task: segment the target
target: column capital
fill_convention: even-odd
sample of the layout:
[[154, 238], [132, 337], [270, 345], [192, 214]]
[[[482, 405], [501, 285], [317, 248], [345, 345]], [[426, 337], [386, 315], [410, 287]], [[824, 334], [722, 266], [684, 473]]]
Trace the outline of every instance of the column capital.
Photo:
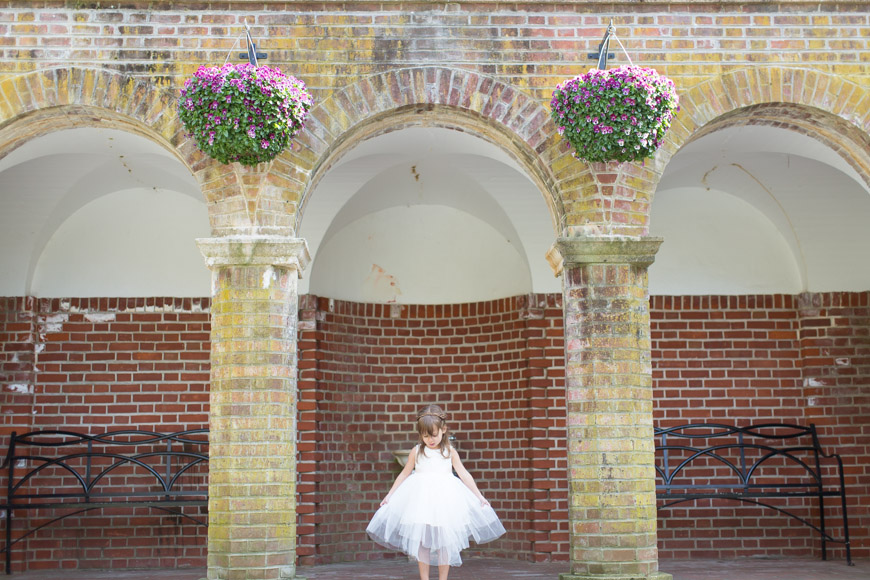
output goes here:
[[213, 270], [220, 267], [257, 265], [287, 267], [296, 269], [300, 276], [311, 260], [309, 250], [305, 239], [270, 235], [234, 235], [225, 237], [205, 238], [197, 238], [196, 242], [205, 259], [207, 266]]
[[623, 238], [597, 237], [575, 237], [567, 238], [563, 237], [556, 240], [547, 253], [546, 257], [556, 276], [560, 275], [566, 267], [570, 267], [582, 265], [611, 263], [636, 265], [642, 267], [647, 267], [653, 263], [655, 255], [664, 240], [659, 237]]

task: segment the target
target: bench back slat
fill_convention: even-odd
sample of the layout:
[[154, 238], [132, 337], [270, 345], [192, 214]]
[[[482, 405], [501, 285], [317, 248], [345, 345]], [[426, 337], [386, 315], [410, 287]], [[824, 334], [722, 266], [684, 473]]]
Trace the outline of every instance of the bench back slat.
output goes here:
[[[823, 472], [820, 457], [825, 457], [819, 445], [815, 427], [781, 423], [767, 423], [742, 427], [717, 423], [695, 423], [686, 425], [655, 428], [657, 458], [656, 469], [660, 479], [656, 489], [672, 492], [676, 490], [707, 489], [732, 490], [741, 486], [745, 493], [772, 488], [806, 489], [821, 493], [823, 485]], [[712, 482], [701, 483], [718, 465], [721, 469]], [[724, 473], [732, 473], [734, 480], [723, 479]], [[786, 477], [783, 472], [792, 468], [795, 472]]]
[[[208, 446], [208, 429], [198, 429], [166, 434], [147, 431], [128, 430], [89, 435], [67, 431], [37, 431], [19, 435], [13, 434], [7, 459], [8, 473], [7, 501], [12, 505], [20, 505], [44, 500], [89, 501], [93, 499], [132, 497], [168, 500], [196, 495], [205, 497], [208, 489], [198, 484], [196, 490], [184, 489], [185, 476], [207, 478]], [[49, 449], [58, 450], [56, 455], [46, 454]], [[39, 450], [39, 454], [29, 454], [30, 449]], [[204, 472], [197, 472], [203, 466]]]
[[[669, 427], [654, 427], [656, 457], [655, 470], [657, 475], [656, 488], [659, 510], [698, 500], [730, 500], [771, 509], [788, 516], [818, 532], [821, 539], [822, 558], [826, 559], [827, 542], [844, 544], [848, 564], [852, 565], [851, 556], [843, 459], [836, 453], [826, 454], [821, 447], [814, 424], [806, 426], [780, 423], [766, 423], [742, 427], [717, 423], [695, 423]], [[827, 532], [825, 514], [825, 498], [839, 497], [844, 537], [836, 538]]]

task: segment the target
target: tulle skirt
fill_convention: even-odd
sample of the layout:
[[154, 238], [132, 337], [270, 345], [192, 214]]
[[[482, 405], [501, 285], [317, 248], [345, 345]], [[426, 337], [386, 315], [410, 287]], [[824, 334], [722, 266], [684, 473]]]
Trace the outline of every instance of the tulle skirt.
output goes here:
[[412, 473], [393, 494], [388, 504], [379, 508], [366, 530], [372, 540], [385, 547], [404, 552], [412, 558], [433, 565], [461, 566], [460, 551], [468, 547], [470, 538], [479, 544], [491, 541], [506, 533], [493, 508], [481, 506], [479, 499], [453, 474]]

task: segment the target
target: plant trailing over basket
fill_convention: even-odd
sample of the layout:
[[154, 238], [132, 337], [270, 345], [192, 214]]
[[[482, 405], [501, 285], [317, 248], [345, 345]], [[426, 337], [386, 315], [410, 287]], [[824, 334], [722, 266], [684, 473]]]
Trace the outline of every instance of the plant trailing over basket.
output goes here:
[[673, 116], [678, 109], [678, 99], [673, 82], [652, 69], [629, 65], [607, 70], [595, 69], [558, 85], [551, 100], [551, 117], [558, 127], [558, 131], [575, 149], [575, 157], [588, 162], [635, 161], [651, 157], [662, 143]]
[[226, 64], [220, 68], [202, 66], [185, 83], [178, 106], [179, 117], [202, 151], [222, 163], [238, 162], [249, 167], [270, 160], [282, 152], [293, 136], [301, 130], [313, 101], [303, 82], [292, 76], [286, 76], [278, 68], [245, 64]]

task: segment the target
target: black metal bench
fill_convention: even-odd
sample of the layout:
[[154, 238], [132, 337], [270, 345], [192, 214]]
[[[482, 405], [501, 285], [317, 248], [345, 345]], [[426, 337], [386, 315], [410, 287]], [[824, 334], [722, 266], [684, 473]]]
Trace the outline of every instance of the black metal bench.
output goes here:
[[[685, 425], [654, 429], [656, 441], [657, 498], [660, 510], [702, 499], [731, 500], [770, 508], [795, 519], [820, 533], [823, 560], [827, 559], [827, 542], [844, 544], [847, 563], [853, 565], [851, 557], [843, 464], [839, 454], [824, 454], [820, 445], [815, 426], [768, 423], [742, 427], [710, 423]], [[842, 516], [843, 539], [834, 538], [827, 532], [825, 514], [825, 498], [838, 498]], [[794, 498], [809, 498], [793, 508], [789, 505], [773, 505], [770, 498], [786, 498], [794, 503]], [[814, 513], [815, 522], [796, 514], [795, 508]], [[812, 504], [808, 510], [806, 503]]]
[[[185, 506], [208, 506], [208, 429], [198, 429], [166, 434], [133, 430], [109, 432], [93, 436], [69, 431], [35, 431], [20, 435], [12, 433], [9, 449], [2, 467], [6, 480], [5, 501], [0, 507], [6, 514], [6, 536], [5, 541], [6, 575], [11, 574], [11, 552], [14, 545], [39, 530], [63, 519], [96, 509], [126, 507], [147, 507], [185, 518], [205, 527], [208, 522], [184, 512]], [[15, 512], [39, 509], [54, 510], [52, 519], [16, 536], [14, 530]]]

